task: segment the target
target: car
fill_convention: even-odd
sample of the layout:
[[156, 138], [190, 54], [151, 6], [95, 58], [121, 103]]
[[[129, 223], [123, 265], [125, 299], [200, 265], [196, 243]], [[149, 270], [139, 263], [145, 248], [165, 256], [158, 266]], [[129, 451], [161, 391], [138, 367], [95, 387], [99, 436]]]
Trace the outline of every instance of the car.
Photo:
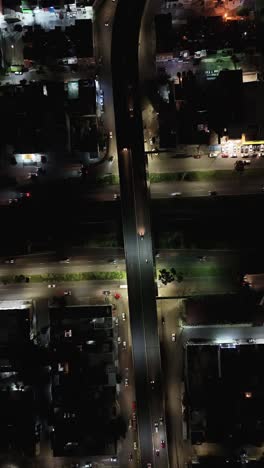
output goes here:
[[163, 417], [160, 417], [159, 420], [159, 421], [162, 426], [164, 421]]
[[151, 388], [154, 389], [155, 382], [156, 381], [152, 379], [150, 382]]
[[4, 264], [14, 264], [15, 263], [15, 259], [11, 258], [8, 258], [4, 260]]
[[175, 197], [173, 196], [179, 196], [183, 193], [179, 192], [172, 192], [171, 195], [171, 196]]
[[120, 199], [120, 194], [115, 193], [113, 197], [115, 199]]
[[126, 341], [123, 341], [122, 346], [124, 351], [126, 349], [127, 345]]
[[166, 324], [165, 323], [165, 319], [162, 315], [161, 321], [162, 319], [162, 325]]
[[136, 408], [136, 401], [132, 401], [132, 410], [134, 410], [135, 412]]
[[246, 165], [250, 165], [251, 164], [251, 160], [247, 159], [245, 159], [244, 161], [243, 159], [243, 164]]
[[218, 153], [216, 152], [213, 152], [209, 153], [208, 157], [211, 158], [217, 158], [218, 157]]
[[250, 338], [246, 340], [248, 344], [255, 344], [256, 342], [256, 340], [252, 338]]
[[132, 429], [132, 419], [130, 418], [128, 422], [128, 428], [131, 429]]
[[116, 456], [112, 456], [110, 460], [112, 462], [117, 462], [117, 457]]
[[72, 293], [71, 290], [68, 290], [64, 291], [64, 296], [71, 296]]
[[176, 334], [174, 333], [172, 333], [171, 337], [172, 335], [172, 341], [175, 342], [176, 340]]
[[230, 156], [226, 153], [222, 153], [221, 156], [223, 158], [227, 158]]
[[202, 262], [202, 261], [206, 261], [206, 256], [198, 256], [197, 259]]
[[164, 440], [161, 440], [161, 448], [165, 448], [166, 446], [166, 444]]
[[[131, 461], [133, 460], [133, 455], [130, 451], [129, 455], [129, 459], [128, 457], [129, 461]], [[112, 0], [112, 1], [113, 1], [114, 0]]]
[[133, 444], [134, 451], [135, 450], [137, 450], [137, 444], [136, 440]]
[[133, 431], [136, 431], [137, 429], [137, 423], [136, 416], [135, 412], [133, 413], [132, 414], [132, 427]]
[[139, 232], [139, 236], [141, 240], [144, 240], [144, 232]]
[[152, 468], [152, 467], [151, 463], [147, 463], [147, 468]]
[[69, 257], [65, 257], [63, 258], [58, 262], [63, 263], [69, 263], [70, 262], [70, 258]]
[[48, 284], [48, 288], [55, 288], [56, 286], [56, 284], [52, 283], [53, 284]]
[[92, 462], [86, 461], [84, 465], [84, 468], [92, 468]]
[[113, 134], [112, 131], [109, 131], [109, 138], [112, 139], [113, 138]]
[[125, 387], [127, 387], [129, 385], [128, 378], [125, 378]]
[[159, 426], [158, 422], [155, 422], [155, 424], [154, 422], [155, 432], [158, 432], [159, 430]]
[[125, 321], [126, 319], [126, 314], [124, 311], [122, 314], [122, 320]]
[[[108, 263], [116, 264], [117, 262], [117, 260], [113, 258], [110, 258], [108, 261]], [[110, 291], [109, 292], [110, 294]]]
[[115, 320], [115, 324], [117, 327], [119, 323], [119, 319], [117, 317]]
[[118, 344], [122, 343], [121, 342], [121, 337], [119, 335], [117, 339]]
[[156, 449], [155, 452], [158, 457], [160, 454], [160, 450], [158, 449]]
[[12, 199], [9, 199], [9, 204], [14, 205], [18, 203], [18, 199], [16, 198]]
[[29, 173], [27, 177], [29, 179], [31, 179], [38, 176], [39, 175], [35, 172], [33, 173]]
[[211, 196], [216, 196], [217, 194], [217, 192], [215, 191], [208, 191], [208, 195]]
[[104, 23], [107, 28], [109, 25], [109, 20], [108, 20]]
[[15, 71], [14, 74], [17, 75], [22, 75], [23, 73], [23, 71]]
[[197, 154], [193, 155], [193, 158], [196, 159], [200, 159], [201, 157], [201, 155], [200, 154]]

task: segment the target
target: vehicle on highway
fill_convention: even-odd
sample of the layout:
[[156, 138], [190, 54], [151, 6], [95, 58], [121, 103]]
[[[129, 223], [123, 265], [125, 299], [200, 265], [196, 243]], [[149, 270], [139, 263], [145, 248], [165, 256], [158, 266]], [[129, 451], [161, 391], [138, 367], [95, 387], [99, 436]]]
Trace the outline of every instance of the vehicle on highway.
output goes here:
[[109, 25], [109, 20], [108, 20], [104, 23], [107, 28]]
[[172, 192], [171, 195], [171, 196], [175, 197], [173, 196], [179, 196], [183, 193], [179, 192]]
[[90, 462], [86, 461], [84, 465], [84, 468], [92, 468], [92, 462]]
[[217, 158], [218, 157], [218, 153], [216, 152], [213, 152], [209, 153], [208, 157], [211, 158]]
[[215, 191], [208, 191], [208, 195], [211, 196], [216, 196], [217, 194], [217, 192]]
[[172, 333], [171, 337], [172, 335], [172, 341], [175, 342], [176, 340], [176, 334], [174, 333]]
[[117, 457], [116, 456], [112, 456], [110, 460], [112, 462], [117, 462]]
[[136, 401], [132, 401], [132, 410], [134, 410], [135, 412], [136, 408]]
[[129, 385], [128, 378], [125, 378], [125, 387], [127, 387]]
[[206, 256], [198, 256], [198, 258], [197, 256], [198, 260], [202, 262], [202, 261], [206, 261]]
[[144, 232], [139, 232], [139, 236], [141, 240], [144, 240]]
[[109, 131], [109, 138], [112, 139], [113, 138], [113, 134], [112, 131]]
[[161, 448], [165, 448], [166, 446], [166, 444], [164, 440], [161, 440]]
[[122, 314], [122, 320], [125, 321], [126, 319], [126, 314], [124, 311]]
[[127, 345], [126, 341], [123, 341], [122, 346], [124, 351], [126, 349]]
[[165, 319], [162, 315], [162, 325], [166, 324], [165, 323]]
[[132, 118], [134, 115], [134, 110], [133, 99], [131, 95], [129, 96], [128, 97], [128, 109], [130, 118]]
[[64, 290], [64, 295], [67, 296], [71, 296], [72, 293], [71, 290], [66, 290], [65, 292]]
[[121, 337], [119, 335], [117, 339], [118, 344], [121, 344]]
[[38, 173], [36, 172], [32, 173], [29, 173], [27, 178], [30, 179], [35, 178], [33, 177], [38, 177]]
[[60, 260], [58, 261], [61, 263], [69, 263], [70, 262], [70, 258], [69, 257], [65, 257]]
[[[108, 263], [116, 264], [117, 262], [117, 260], [113, 258], [110, 258], [108, 261]], [[110, 290], [109, 293], [110, 295]]]
[[13, 198], [15, 199], [9, 199], [9, 204], [16, 205], [14, 204], [18, 203], [18, 198]]
[[134, 442], [133, 445], [134, 450], [137, 450], [137, 442]]
[[256, 340], [252, 338], [248, 338], [250, 339], [247, 339], [247, 343], [250, 344], [255, 344], [256, 342]]
[[132, 427], [133, 431], [136, 431], [137, 429], [137, 425], [136, 414], [134, 411], [132, 414]]
[[154, 389], [155, 382], [156, 381], [152, 379], [150, 382], [151, 388]]
[[247, 159], [246, 159], [242, 161], [244, 165], [250, 165], [251, 164], [251, 160]]
[[4, 260], [4, 264], [14, 264], [15, 263], [15, 259], [13, 258], [8, 258]]
[[53, 284], [48, 284], [48, 288], [55, 288], [56, 286], [56, 284], [52, 283]]
[[163, 425], [163, 421], [164, 421], [163, 417], [160, 417], [159, 421], [161, 425]]
[[229, 157], [228, 153], [222, 153], [221, 156], [223, 158], [228, 158]]
[[128, 428], [131, 429], [132, 429], [132, 419], [130, 418], [128, 422]]
[[117, 317], [115, 320], [115, 325], [118, 326], [119, 321]]
[[155, 432], [158, 432], [159, 430], [159, 426], [158, 422], [155, 422], [154, 426], [155, 428]]
[[116, 192], [113, 197], [115, 199], [120, 199], [120, 194], [116, 194]]
[[158, 457], [160, 454], [160, 450], [158, 449], [156, 449], [155, 452]]

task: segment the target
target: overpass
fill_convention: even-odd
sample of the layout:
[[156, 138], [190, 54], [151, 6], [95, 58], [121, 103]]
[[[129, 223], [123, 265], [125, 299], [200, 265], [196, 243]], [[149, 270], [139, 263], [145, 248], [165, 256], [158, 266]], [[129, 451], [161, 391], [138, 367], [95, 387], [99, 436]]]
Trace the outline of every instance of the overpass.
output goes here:
[[[160, 442], [166, 439], [166, 428], [164, 423], [159, 435], [155, 434], [154, 423], [164, 416], [164, 403], [162, 387], [162, 376], [156, 305], [156, 286], [154, 278], [154, 269], [153, 252], [149, 206], [150, 195], [147, 174], [147, 162], [144, 150], [144, 144], [139, 79], [138, 46], [141, 22], [146, 0], [118, 0], [115, 16], [113, 22], [111, 60], [115, 120], [123, 223], [124, 246], [126, 262], [129, 304], [135, 378], [135, 383], [140, 454], [140, 467], [169, 467], [167, 448], [161, 448]], [[158, 449], [161, 451], [159, 456], [154, 452]]]

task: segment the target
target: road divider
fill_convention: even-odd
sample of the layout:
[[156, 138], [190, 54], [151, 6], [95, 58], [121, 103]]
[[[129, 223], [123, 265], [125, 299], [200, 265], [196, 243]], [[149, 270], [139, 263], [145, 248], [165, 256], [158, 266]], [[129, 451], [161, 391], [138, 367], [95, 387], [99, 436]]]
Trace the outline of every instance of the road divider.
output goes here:
[[[89, 272], [67, 273], [62, 274], [60, 273], [52, 273], [31, 275], [29, 278], [31, 283], [53, 283], [78, 281], [101, 280], [122, 280], [126, 279], [126, 271], [109, 271], [103, 272], [97, 271], [99, 272]], [[16, 275], [8, 275], [1, 277], [1, 281], [3, 284], [18, 283]]]
[[[208, 181], [243, 180], [259, 178], [264, 176], [264, 168], [248, 168], [241, 172], [236, 171], [234, 167], [229, 168], [231, 169], [217, 170], [210, 170], [188, 171], [165, 172], [155, 173], [150, 173], [149, 176], [150, 183], [175, 182], [173, 181], [182, 182], [204, 182]], [[97, 182], [103, 185], [119, 185], [119, 179], [118, 175], [114, 174], [107, 174], [107, 175], [98, 177]]]

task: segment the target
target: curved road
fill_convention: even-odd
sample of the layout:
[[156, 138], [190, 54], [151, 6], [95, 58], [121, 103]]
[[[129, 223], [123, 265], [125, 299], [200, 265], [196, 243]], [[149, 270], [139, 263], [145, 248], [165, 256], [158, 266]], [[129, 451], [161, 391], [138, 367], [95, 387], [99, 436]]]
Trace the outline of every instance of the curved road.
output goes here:
[[[159, 434], [155, 434], [154, 423], [164, 416], [164, 407], [162, 387], [162, 378], [156, 304], [156, 289], [153, 271], [154, 267], [149, 209], [149, 187], [147, 183], [146, 162], [144, 151], [143, 130], [141, 108], [138, 66], [138, 43], [142, 16], [144, 11], [145, 1], [137, 0], [130, 2], [126, 0], [119, 0], [116, 9], [112, 32], [112, 79], [120, 182], [121, 202], [123, 218], [123, 229], [127, 274], [131, 332], [132, 337], [136, 395], [141, 467], [169, 467], [167, 447], [161, 449], [161, 440], [166, 440], [165, 424]], [[157, 449], [161, 451], [158, 457], [155, 452]], [[154, 380], [154, 384], [149, 383]]]

